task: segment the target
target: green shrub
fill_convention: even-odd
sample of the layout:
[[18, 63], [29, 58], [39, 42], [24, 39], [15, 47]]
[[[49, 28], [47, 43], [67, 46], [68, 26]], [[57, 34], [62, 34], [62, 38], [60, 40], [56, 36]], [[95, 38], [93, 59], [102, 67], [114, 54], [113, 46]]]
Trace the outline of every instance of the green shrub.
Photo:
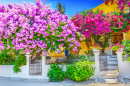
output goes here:
[[4, 49], [5, 50], [1, 50], [0, 53], [0, 65], [14, 65], [15, 61], [15, 57], [17, 56], [11, 54], [13, 53], [9, 52], [12, 50], [8, 50]]
[[124, 40], [123, 38], [122, 42], [122, 46], [123, 45], [126, 47], [124, 49], [126, 50], [122, 53], [123, 57], [123, 61], [130, 61], [130, 40]]
[[[5, 50], [1, 50], [0, 53], [0, 65], [14, 65], [13, 68], [14, 73], [17, 73], [21, 71], [20, 68], [21, 66], [26, 65], [26, 57], [24, 53], [23, 54], [23, 50], [15, 51], [17, 50], [11, 49], [6, 50], [8, 49], [3, 49]], [[17, 56], [16, 57], [16, 55], [17, 55]], [[17, 59], [17, 60], [16, 61], [16, 59]]]
[[14, 66], [13, 67], [14, 74], [15, 73], [21, 72], [20, 67], [27, 64], [25, 63], [27, 62], [26, 59], [26, 57], [22, 50], [19, 52], [19, 54], [16, 61], [15, 62]]
[[91, 66], [90, 61], [84, 61], [86, 60], [82, 61], [81, 60], [77, 62], [72, 64], [71, 65], [67, 67], [67, 69], [66, 73], [68, 78], [75, 81], [79, 82], [88, 80], [90, 77], [94, 75], [94, 69], [92, 65]]
[[55, 63], [54, 64], [50, 64], [50, 69], [48, 73], [47, 72], [47, 76], [48, 76], [50, 81], [56, 82], [64, 80], [66, 76], [64, 70], [63, 72], [61, 67], [59, 67], [59, 64]]

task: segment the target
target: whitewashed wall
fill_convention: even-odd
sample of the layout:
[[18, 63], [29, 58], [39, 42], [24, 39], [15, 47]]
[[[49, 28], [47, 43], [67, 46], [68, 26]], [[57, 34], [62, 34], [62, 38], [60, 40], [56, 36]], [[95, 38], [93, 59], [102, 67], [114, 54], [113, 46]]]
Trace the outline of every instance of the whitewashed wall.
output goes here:
[[117, 54], [118, 63], [119, 73], [119, 77], [126, 78], [130, 78], [130, 62], [128, 61], [123, 61], [122, 59], [122, 55], [123, 51], [118, 51], [116, 52]]
[[[34, 79], [49, 79], [47, 76], [48, 70], [50, 67], [49, 66], [51, 65], [44, 65], [43, 68], [43, 72], [41, 73], [44, 73], [40, 76], [41, 75], [36, 75], [32, 76], [34, 75], [29, 75], [29, 71], [27, 71], [26, 67], [27, 69], [26, 65], [21, 67], [21, 71], [23, 71], [18, 73], [17, 74], [13, 72], [13, 65], [0, 65], [0, 77], [14, 77], [21, 78]], [[63, 71], [66, 71], [66, 67], [64, 64], [63, 69]], [[62, 66], [61, 64], [60, 66]]]
[[[13, 72], [13, 65], [0, 65], [0, 77], [15, 77], [20, 78], [35, 79], [49, 79], [47, 76], [48, 70], [50, 67], [50, 65], [46, 65], [46, 59], [43, 55], [42, 60], [42, 75], [29, 75], [29, 57], [31, 56], [27, 55], [26, 58], [27, 56], [27, 61], [26, 65], [25, 65], [20, 68], [21, 70], [21, 72], [17, 73], [17, 74]], [[59, 66], [63, 66], [63, 71], [66, 71], [66, 66], [64, 65], [65, 66], [61, 65]], [[94, 72], [97, 73], [94, 75], [99, 75], [99, 73], [98, 72]], [[92, 66], [96, 67], [97, 65], [96, 66], [94, 65]], [[93, 76], [92, 78], [94, 78]]]
[[[47, 76], [48, 70], [50, 67], [50, 65], [46, 65], [45, 61], [46, 61], [45, 57], [43, 57], [42, 62], [42, 75], [40, 76], [41, 75], [36, 75], [32, 76], [34, 75], [29, 75], [29, 56], [25, 56], [27, 57], [27, 61], [26, 65], [25, 65], [20, 68], [21, 70], [21, 72], [17, 73], [17, 74], [13, 72], [13, 65], [0, 65], [0, 77], [14, 77], [21, 78], [36, 79], [49, 79]], [[63, 69], [63, 71], [66, 71], [66, 67], [64, 64]], [[61, 64], [60, 66], [62, 66]]]
[[[17, 74], [13, 72], [13, 65], [0, 65], [0, 77], [13, 77], [22, 78], [35, 79], [48, 79], [47, 74], [48, 70], [50, 67], [49, 66], [51, 65], [45, 65], [43, 68], [43, 73], [40, 77], [40, 75], [36, 75], [32, 76], [34, 75], [29, 75], [29, 71], [27, 71], [26, 67], [27, 69], [26, 65], [21, 67], [21, 71], [23, 71], [18, 73]], [[63, 68], [64, 72], [66, 69], [65, 65]]]
[[119, 75], [120, 76], [124, 78], [130, 78], [130, 62], [126, 61], [122, 61], [121, 66], [118, 68], [120, 68]]

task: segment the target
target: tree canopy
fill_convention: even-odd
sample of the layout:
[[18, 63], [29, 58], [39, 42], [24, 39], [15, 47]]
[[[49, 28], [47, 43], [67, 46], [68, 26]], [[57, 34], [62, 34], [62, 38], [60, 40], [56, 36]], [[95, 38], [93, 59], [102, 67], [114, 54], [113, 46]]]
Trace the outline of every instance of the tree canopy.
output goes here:
[[57, 7], [57, 11], [58, 11], [62, 14], [66, 13], [65, 12], [65, 6], [62, 6], [61, 3], [58, 3], [56, 7]]

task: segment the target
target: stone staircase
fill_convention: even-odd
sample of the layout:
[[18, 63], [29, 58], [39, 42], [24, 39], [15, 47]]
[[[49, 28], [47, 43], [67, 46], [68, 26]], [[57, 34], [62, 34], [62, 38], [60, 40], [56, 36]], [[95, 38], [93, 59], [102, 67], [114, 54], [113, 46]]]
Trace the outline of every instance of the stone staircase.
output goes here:
[[99, 81], [102, 80], [101, 82], [112, 83], [117, 83], [119, 81], [118, 76], [118, 65], [117, 56], [109, 56], [109, 58], [107, 58], [107, 69], [105, 71], [101, 71], [101, 79], [100, 77]]
[[118, 65], [117, 56], [110, 56], [107, 61], [107, 66], [108, 70], [118, 70], [118, 66], [117, 68]]

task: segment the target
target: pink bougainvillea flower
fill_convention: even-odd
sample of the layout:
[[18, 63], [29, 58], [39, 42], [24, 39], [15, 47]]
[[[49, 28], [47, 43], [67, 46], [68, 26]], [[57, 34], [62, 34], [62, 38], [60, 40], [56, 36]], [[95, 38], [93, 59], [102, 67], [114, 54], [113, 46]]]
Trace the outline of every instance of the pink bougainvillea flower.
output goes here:
[[[6, 47], [4, 47], [6, 43], [12, 46], [12, 48], [17, 50], [19, 49], [23, 49], [24, 51], [24, 53], [28, 53], [36, 51], [37, 52], [42, 52], [45, 54], [47, 53], [50, 48], [50, 50], [53, 49], [54, 51], [54, 47], [58, 47], [60, 46], [64, 47], [68, 49], [70, 48], [68, 45], [69, 43], [72, 49], [77, 51], [77, 47], [81, 45], [80, 44], [77, 40], [77, 37], [80, 38], [82, 37], [82, 34], [78, 33], [78, 27], [74, 25], [72, 21], [68, 19], [68, 17], [66, 14], [64, 15], [57, 11], [56, 9], [52, 11], [49, 7], [51, 6], [49, 5], [45, 5], [40, 1], [42, 0], [37, 0], [35, 5], [31, 3], [29, 3], [29, 5], [25, 2], [23, 2], [24, 6], [22, 5], [17, 4], [11, 5], [13, 4], [8, 4], [8, 6], [4, 5], [0, 5], [0, 38], [3, 40], [0, 40], [0, 49], [4, 49]], [[7, 49], [10, 48], [8, 45]], [[73, 40], [73, 41], [70, 40], [74, 39]], [[7, 43], [9, 43], [10, 41], [10, 44]]]

